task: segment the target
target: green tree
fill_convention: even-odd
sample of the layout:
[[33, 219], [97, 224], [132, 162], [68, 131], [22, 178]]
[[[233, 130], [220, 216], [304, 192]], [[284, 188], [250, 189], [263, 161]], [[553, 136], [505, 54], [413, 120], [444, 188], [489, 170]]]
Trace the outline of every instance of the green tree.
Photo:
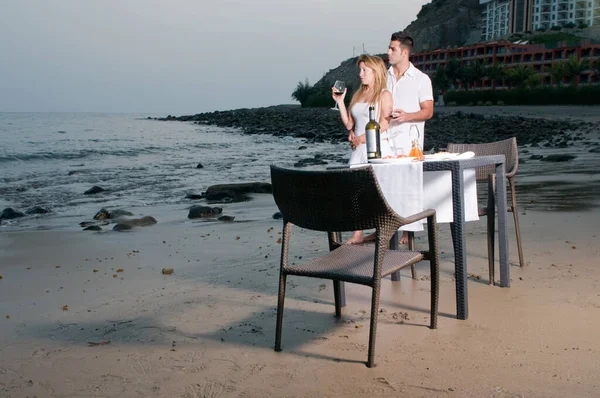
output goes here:
[[481, 61], [473, 61], [465, 71], [465, 76], [469, 82], [473, 84], [473, 87], [477, 87], [478, 83], [481, 84], [482, 79], [487, 76], [487, 70], [485, 64]]
[[573, 86], [577, 87], [579, 82], [579, 77], [582, 72], [589, 69], [589, 61], [586, 59], [579, 59], [576, 54], [572, 54], [564, 63], [564, 69], [565, 75], [570, 81]]
[[501, 82], [501, 85], [504, 85], [504, 81], [507, 77], [507, 73], [506, 69], [504, 65], [499, 63], [495, 63], [486, 67], [486, 76], [491, 80], [492, 84], [492, 89], [495, 89], [498, 82]]
[[514, 87], [522, 89], [527, 87], [532, 81], [532, 76], [537, 75], [536, 71], [532, 67], [524, 65], [519, 65], [510, 69], [508, 75], [508, 80]]
[[563, 81], [565, 77], [565, 73], [564, 62], [556, 62], [552, 64], [550, 71], [550, 75], [553, 82], [559, 86], [561, 86]]
[[449, 90], [451, 83], [447, 75], [446, 68], [438, 66], [432, 78], [432, 84], [434, 88], [439, 94], [443, 94]]
[[460, 63], [457, 58], [452, 58], [446, 63], [445, 72], [447, 77], [451, 85], [455, 87], [455, 88], [459, 86], [461, 78], [461, 67]]
[[291, 98], [301, 103], [301, 107], [305, 107], [307, 99], [311, 95], [312, 91], [312, 87], [309, 83], [308, 79], [306, 78], [304, 83], [300, 82], [297, 84], [296, 88], [291, 95]]

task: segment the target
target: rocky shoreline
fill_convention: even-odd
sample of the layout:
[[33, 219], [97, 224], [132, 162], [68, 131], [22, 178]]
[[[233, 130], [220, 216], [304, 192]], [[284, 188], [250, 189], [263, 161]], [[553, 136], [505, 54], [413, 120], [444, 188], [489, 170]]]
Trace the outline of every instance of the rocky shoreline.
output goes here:
[[[531, 117], [499, 115], [487, 115], [471, 112], [453, 111], [448, 107], [442, 112], [436, 112], [433, 118], [426, 123], [424, 150], [439, 150], [445, 148], [449, 142], [472, 143], [492, 142], [515, 136], [520, 146], [539, 146], [562, 148], [573, 146], [575, 141], [585, 140], [584, 134], [598, 131], [600, 127], [599, 123], [569, 120], [551, 120]], [[175, 117], [170, 115], [156, 120], [192, 122], [197, 124], [239, 128], [246, 134], [270, 134], [276, 136], [289, 136], [306, 139], [309, 143], [318, 142], [346, 142], [347, 134], [340, 121], [339, 113], [328, 108], [303, 108], [291, 105], [280, 105], [261, 108], [220, 111]]]

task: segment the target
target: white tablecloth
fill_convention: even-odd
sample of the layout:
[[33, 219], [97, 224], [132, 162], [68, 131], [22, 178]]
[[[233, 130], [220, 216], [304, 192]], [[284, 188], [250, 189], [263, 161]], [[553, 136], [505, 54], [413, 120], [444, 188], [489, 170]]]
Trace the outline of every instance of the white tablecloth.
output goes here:
[[[389, 205], [401, 216], [408, 216], [430, 208], [436, 209], [437, 223], [447, 223], [453, 221], [452, 183], [450, 171], [423, 172], [423, 162], [411, 162], [409, 163], [371, 164], [381, 189]], [[465, 221], [473, 221], [478, 220], [477, 193], [475, 174], [475, 169], [466, 169], [464, 173], [464, 195]], [[423, 222], [403, 226], [400, 230], [419, 231], [423, 229]]]

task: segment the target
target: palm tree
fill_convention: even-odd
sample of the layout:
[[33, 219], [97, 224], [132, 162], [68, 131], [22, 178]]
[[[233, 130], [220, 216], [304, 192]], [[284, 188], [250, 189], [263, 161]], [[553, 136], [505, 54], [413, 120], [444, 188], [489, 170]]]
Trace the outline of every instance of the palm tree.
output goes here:
[[306, 101], [311, 94], [312, 88], [307, 78], [306, 78], [304, 83], [300, 82], [298, 83], [296, 88], [291, 95], [291, 98], [300, 102], [302, 108], [305, 106]]
[[564, 62], [557, 62], [552, 64], [550, 71], [551, 78], [553, 82], [559, 86], [561, 86], [564, 79], [566, 73], [565, 72]]
[[524, 65], [519, 65], [510, 69], [508, 77], [509, 82], [514, 86], [521, 89], [529, 86], [533, 81], [531, 76], [537, 75], [536, 71], [532, 67]]
[[451, 83], [447, 75], [447, 71], [445, 67], [438, 66], [433, 76], [432, 81], [433, 86], [439, 94], [443, 95], [450, 87]]
[[504, 85], [504, 80], [506, 79], [507, 75], [505, 66], [503, 64], [495, 63], [486, 67], [486, 76], [491, 80], [492, 84], [492, 89], [494, 90], [498, 81], [502, 82], [502, 85]]
[[446, 64], [445, 69], [447, 78], [449, 79], [451, 86], [458, 87], [460, 83], [461, 77], [461, 67], [460, 63], [457, 58], [451, 58]]
[[577, 87], [579, 82], [580, 76], [581, 73], [589, 69], [589, 61], [586, 59], [579, 59], [576, 54], [573, 54], [565, 61], [564, 66], [565, 76], [569, 79], [574, 87]]
[[482, 79], [487, 76], [487, 69], [485, 65], [482, 61], [476, 61], [471, 63], [468, 70], [469, 78], [474, 85], [473, 87], [477, 87], [477, 83], [481, 83]]

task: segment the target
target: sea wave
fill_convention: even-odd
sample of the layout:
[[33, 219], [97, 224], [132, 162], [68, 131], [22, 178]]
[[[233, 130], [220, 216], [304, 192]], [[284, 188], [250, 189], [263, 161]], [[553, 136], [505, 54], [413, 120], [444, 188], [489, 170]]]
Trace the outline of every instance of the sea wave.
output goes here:
[[13, 162], [23, 162], [45, 160], [66, 160], [81, 159], [91, 157], [104, 155], [113, 156], [134, 157], [141, 154], [151, 154], [165, 151], [165, 148], [157, 146], [149, 146], [144, 148], [126, 149], [113, 150], [107, 149], [83, 149], [78, 151], [62, 152], [42, 152], [22, 154], [10, 154], [0, 155], [0, 163]]

